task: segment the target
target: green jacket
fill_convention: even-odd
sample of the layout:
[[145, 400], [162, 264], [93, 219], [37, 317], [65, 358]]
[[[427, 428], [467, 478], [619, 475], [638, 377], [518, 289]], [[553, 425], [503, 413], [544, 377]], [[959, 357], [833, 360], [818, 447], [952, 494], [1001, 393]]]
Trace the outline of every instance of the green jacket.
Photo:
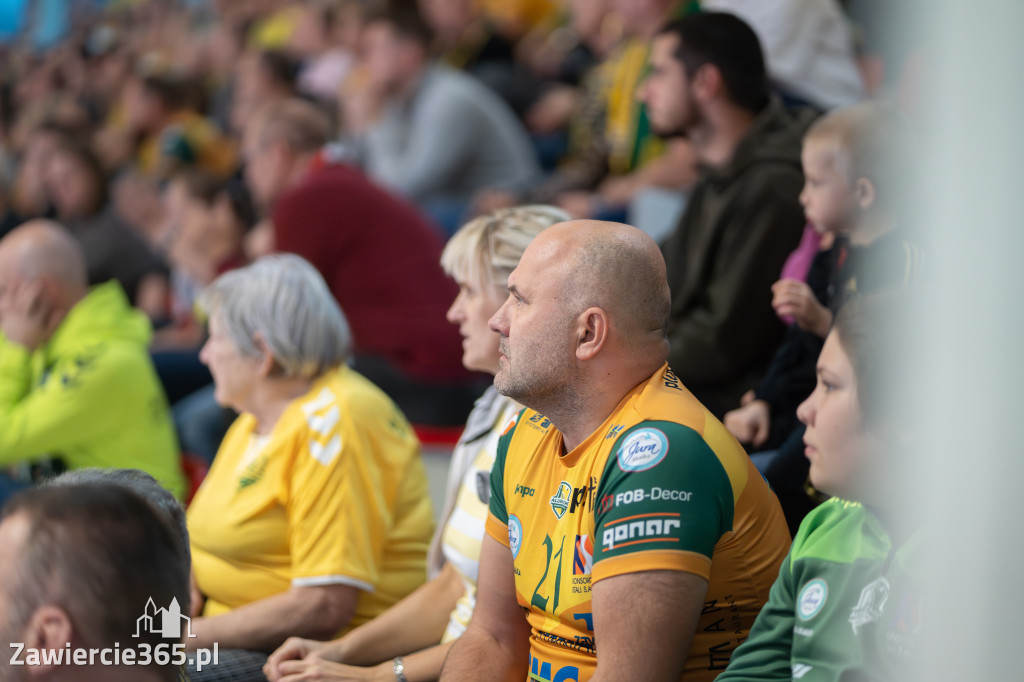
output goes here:
[[919, 582], [920, 534], [916, 534], [896, 548], [878, 518], [861, 504], [833, 498], [809, 514], [801, 525], [767, 602], [757, 619], [747, 640], [735, 651], [727, 669], [715, 682], [790, 680], [817, 682], [845, 680], [891, 680], [904, 678], [903, 667], [914, 652], [921, 623], [921, 594]]
[[95, 287], [68, 314], [49, 341], [31, 354], [23, 347], [0, 338], [0, 467], [46, 456], [61, 457], [70, 470], [89, 467], [141, 469], [151, 474], [180, 499], [185, 493], [185, 483], [171, 417], [147, 349], [151, 333], [147, 318], [131, 307], [118, 283], [112, 282]]

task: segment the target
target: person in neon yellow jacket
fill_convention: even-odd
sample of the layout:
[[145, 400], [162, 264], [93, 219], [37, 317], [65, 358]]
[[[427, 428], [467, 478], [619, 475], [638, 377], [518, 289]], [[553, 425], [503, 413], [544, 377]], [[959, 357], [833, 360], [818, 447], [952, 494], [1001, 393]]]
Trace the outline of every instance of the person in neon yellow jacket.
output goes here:
[[0, 241], [0, 467], [47, 457], [59, 457], [70, 470], [86, 467], [139, 468], [151, 474], [180, 499], [186, 490], [169, 409], [147, 351], [151, 330], [145, 316], [131, 308], [123, 291], [115, 281], [88, 288], [84, 258], [76, 241], [64, 228], [52, 222], [34, 221], [15, 230]]

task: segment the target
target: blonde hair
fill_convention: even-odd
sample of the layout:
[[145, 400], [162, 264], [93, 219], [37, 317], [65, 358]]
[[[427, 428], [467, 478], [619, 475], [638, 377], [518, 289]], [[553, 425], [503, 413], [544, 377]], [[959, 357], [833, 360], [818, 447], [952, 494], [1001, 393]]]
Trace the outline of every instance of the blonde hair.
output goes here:
[[830, 147], [837, 170], [845, 176], [851, 186], [862, 178], [869, 180], [875, 187], [876, 193], [893, 194], [894, 185], [905, 183], [911, 154], [913, 132], [904, 116], [892, 106], [878, 102], [865, 102], [834, 110], [815, 121], [808, 129], [804, 138], [805, 145], [812, 141]]
[[547, 205], [529, 205], [497, 210], [478, 217], [465, 224], [448, 242], [441, 256], [441, 264], [446, 273], [455, 279], [487, 286], [504, 287], [510, 274], [516, 267], [527, 246], [541, 231], [554, 224], [571, 220], [570, 216], [561, 209]]

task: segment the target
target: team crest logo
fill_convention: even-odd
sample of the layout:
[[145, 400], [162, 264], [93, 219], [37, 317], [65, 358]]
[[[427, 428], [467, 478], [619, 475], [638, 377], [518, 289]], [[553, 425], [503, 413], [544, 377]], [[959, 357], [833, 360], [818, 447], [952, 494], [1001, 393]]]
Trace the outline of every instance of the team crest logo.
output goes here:
[[882, 612], [889, 597], [890, 585], [886, 577], [879, 577], [863, 588], [858, 604], [852, 609], [849, 618], [854, 634], [857, 634], [858, 628], [880, 620], [882, 616]]
[[573, 489], [569, 482], [561, 481], [555, 494], [550, 498], [550, 505], [557, 519], [561, 519], [564, 515], [569, 507]]
[[510, 547], [514, 561], [517, 557], [521, 546], [523, 531], [521, 521], [514, 515], [510, 515], [508, 522], [508, 531]]
[[666, 456], [668, 449], [667, 437], [659, 430], [652, 428], [644, 428], [631, 433], [621, 444], [617, 452], [618, 466], [625, 472], [641, 472], [652, 468], [661, 462]]
[[799, 595], [797, 602], [797, 611], [801, 620], [809, 620], [813, 618], [820, 612], [827, 600], [828, 596], [828, 587], [826, 582], [822, 578], [817, 578], [806, 583]]

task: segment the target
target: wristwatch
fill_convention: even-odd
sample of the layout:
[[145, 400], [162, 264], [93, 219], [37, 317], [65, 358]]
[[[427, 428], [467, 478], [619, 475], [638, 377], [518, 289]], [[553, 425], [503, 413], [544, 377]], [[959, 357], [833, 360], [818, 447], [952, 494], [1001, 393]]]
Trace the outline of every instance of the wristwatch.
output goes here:
[[404, 663], [402, 657], [399, 656], [394, 659], [393, 664], [393, 671], [397, 682], [408, 682], [408, 681], [404, 673], [405, 669]]

